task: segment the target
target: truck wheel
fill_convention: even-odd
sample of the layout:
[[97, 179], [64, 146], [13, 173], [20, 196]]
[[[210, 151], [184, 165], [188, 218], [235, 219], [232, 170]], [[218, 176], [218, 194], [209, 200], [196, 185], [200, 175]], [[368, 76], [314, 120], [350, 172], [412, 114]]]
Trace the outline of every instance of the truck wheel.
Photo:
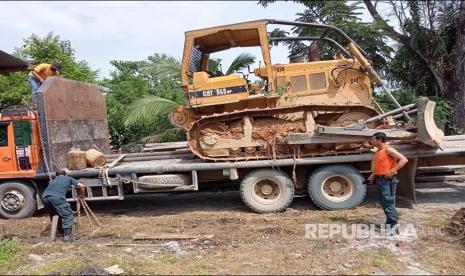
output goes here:
[[34, 214], [37, 209], [37, 204], [35, 196], [34, 197], [35, 191], [32, 187], [20, 182], [7, 182], [0, 185], [0, 216], [9, 219], [19, 219], [28, 217]]
[[313, 202], [320, 208], [329, 210], [348, 209], [356, 207], [364, 200], [366, 193], [366, 186], [364, 183], [364, 179], [358, 170], [351, 166], [347, 165], [330, 165], [326, 166], [323, 166], [315, 170], [311, 175], [308, 180], [307, 186], [309, 195]]
[[245, 176], [241, 183], [240, 188], [241, 197], [246, 206], [253, 211], [258, 213], [277, 212], [284, 211], [291, 203], [293, 199], [295, 191], [293, 181], [285, 172], [268, 169], [259, 169], [251, 172]]

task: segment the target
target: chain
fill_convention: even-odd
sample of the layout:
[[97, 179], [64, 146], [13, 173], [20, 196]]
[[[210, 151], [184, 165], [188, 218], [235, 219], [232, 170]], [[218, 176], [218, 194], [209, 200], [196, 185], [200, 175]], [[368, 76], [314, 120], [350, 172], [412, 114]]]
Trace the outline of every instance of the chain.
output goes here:
[[38, 123], [37, 123], [40, 139], [42, 154], [43, 159], [44, 161], [46, 172], [48, 176], [50, 181], [52, 180], [52, 176], [50, 172], [50, 168], [47, 160], [42, 133], [41, 125], [38, 110], [37, 112], [33, 110], [33, 112], [35, 115]]

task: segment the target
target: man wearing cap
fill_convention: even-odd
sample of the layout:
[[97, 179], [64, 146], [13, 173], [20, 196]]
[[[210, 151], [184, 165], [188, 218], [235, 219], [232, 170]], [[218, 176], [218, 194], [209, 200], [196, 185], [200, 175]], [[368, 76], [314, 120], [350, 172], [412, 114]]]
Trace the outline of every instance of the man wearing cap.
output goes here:
[[51, 219], [55, 215], [59, 215], [61, 221], [61, 225], [58, 225], [59, 229], [63, 229], [63, 241], [67, 242], [72, 240], [72, 227], [74, 223], [74, 218], [70, 204], [66, 200], [66, 193], [71, 187], [84, 188], [85, 186], [84, 184], [80, 183], [75, 179], [66, 175], [66, 172], [63, 170], [57, 170], [55, 179], [51, 181], [45, 190], [42, 195], [42, 199], [45, 206], [49, 214]]
[[59, 75], [59, 71], [61, 68], [61, 64], [57, 63], [52, 64], [42, 63], [38, 65], [29, 73], [28, 78], [28, 80], [30, 84], [32, 89], [32, 93], [34, 93], [40, 86], [45, 80], [47, 77], [52, 76], [57, 76]]
[[380, 200], [383, 209], [386, 216], [386, 221], [384, 225], [380, 225], [380, 228], [386, 229], [390, 235], [397, 235], [399, 232], [397, 224], [399, 219], [399, 214], [395, 208], [396, 198], [396, 189], [399, 182], [396, 176], [398, 170], [405, 166], [408, 161], [406, 157], [393, 148], [386, 144], [386, 134], [382, 132], [377, 132], [370, 138], [370, 144], [378, 149], [373, 158], [372, 165], [372, 172], [368, 179], [371, 184], [374, 181], [377, 186]]

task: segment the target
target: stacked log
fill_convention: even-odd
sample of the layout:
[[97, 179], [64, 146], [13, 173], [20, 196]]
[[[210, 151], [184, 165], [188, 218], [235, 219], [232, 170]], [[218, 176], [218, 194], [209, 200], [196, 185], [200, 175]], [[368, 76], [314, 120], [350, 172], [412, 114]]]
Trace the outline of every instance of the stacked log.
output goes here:
[[439, 166], [423, 167], [419, 167], [417, 170], [415, 181], [417, 184], [422, 183], [441, 182], [448, 181], [465, 181], [465, 165], [455, 165], [451, 166]]
[[153, 152], [167, 150], [173, 150], [184, 149], [188, 149], [188, 147], [187, 142], [171, 142], [169, 143], [149, 143], [144, 145], [142, 150], [144, 151], [142, 152]]

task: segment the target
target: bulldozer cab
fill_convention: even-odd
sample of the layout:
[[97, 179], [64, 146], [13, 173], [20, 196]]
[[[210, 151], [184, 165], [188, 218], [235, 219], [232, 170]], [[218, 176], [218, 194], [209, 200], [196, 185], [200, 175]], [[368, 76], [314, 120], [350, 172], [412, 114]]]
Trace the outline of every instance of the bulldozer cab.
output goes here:
[[[183, 86], [191, 107], [236, 103], [242, 101], [253, 100], [257, 101], [256, 97], [269, 98], [278, 98], [284, 94], [288, 96], [301, 98], [299, 103], [324, 104], [330, 102], [339, 103], [348, 97], [352, 97], [350, 104], [371, 105], [371, 90], [370, 77], [366, 72], [371, 73], [371, 66], [362, 50], [347, 35], [337, 28], [327, 25], [298, 22], [265, 19], [186, 32], [181, 74]], [[219, 75], [209, 71], [208, 62], [211, 54], [236, 47], [260, 47], [264, 66], [254, 69], [255, 76], [261, 79], [261, 85], [250, 84], [246, 78], [238, 74], [233, 74], [226, 76]], [[307, 48], [307, 55], [290, 57], [290, 62], [285, 64], [273, 64], [270, 52], [270, 44], [282, 41], [297, 41], [311, 43]], [[295, 26], [304, 25], [322, 34], [318, 36], [298, 37], [270, 37], [266, 27], [270, 25], [290, 25]], [[333, 60], [321, 60], [319, 47], [322, 43], [326, 43], [340, 52]], [[326, 35], [330, 32], [336, 32], [345, 42], [346, 49], [340, 44]], [[345, 72], [342, 81], [339, 72]], [[347, 70], [349, 66], [360, 70]], [[341, 93], [339, 98], [336, 93], [342, 91], [347, 93]], [[347, 87], [343, 85], [345, 81], [350, 83]]]
[[184, 51], [182, 66], [182, 84], [187, 94], [189, 101], [192, 106], [206, 105], [235, 102], [249, 97], [249, 86], [247, 80], [238, 74], [234, 74], [226, 76], [208, 71], [208, 62], [210, 54], [230, 49], [236, 47], [261, 47], [265, 64], [271, 64], [267, 37], [266, 20], [255, 21], [218, 27], [186, 32]]

